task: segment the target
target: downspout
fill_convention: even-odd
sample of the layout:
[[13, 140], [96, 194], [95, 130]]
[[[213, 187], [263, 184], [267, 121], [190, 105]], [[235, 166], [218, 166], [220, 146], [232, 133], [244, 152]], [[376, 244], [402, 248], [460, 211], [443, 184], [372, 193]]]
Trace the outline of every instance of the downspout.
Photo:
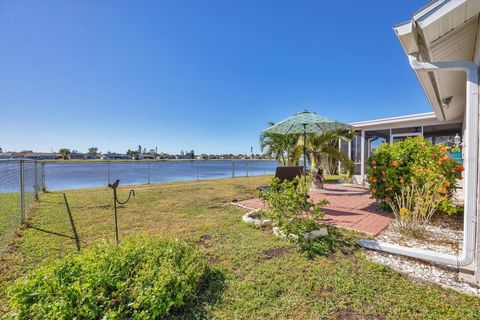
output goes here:
[[432, 62], [430, 63], [418, 61], [417, 57], [409, 55], [410, 66], [414, 69], [420, 71], [431, 72], [454, 71], [462, 71], [466, 73], [466, 94], [465, 135], [464, 140], [467, 152], [464, 156], [465, 177], [464, 184], [464, 235], [461, 255], [457, 256], [442, 254], [434, 251], [421, 249], [411, 248], [380, 242], [373, 240], [360, 240], [359, 244], [364, 247], [407, 256], [444, 264], [456, 266], [466, 266], [473, 262], [475, 248], [476, 208], [477, 166], [478, 144], [477, 134], [478, 130], [478, 67], [475, 63], [468, 61]]

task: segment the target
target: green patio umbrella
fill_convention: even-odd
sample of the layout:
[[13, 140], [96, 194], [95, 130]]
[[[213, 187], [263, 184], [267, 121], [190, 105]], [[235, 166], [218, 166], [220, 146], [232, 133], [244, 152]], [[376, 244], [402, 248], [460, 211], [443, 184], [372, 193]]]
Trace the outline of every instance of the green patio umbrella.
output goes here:
[[303, 134], [304, 144], [303, 150], [304, 166], [304, 178], [306, 182], [306, 137], [307, 133], [320, 133], [351, 128], [349, 125], [321, 116], [314, 112], [304, 111], [296, 113], [288, 118], [264, 130], [265, 133], [271, 133], [287, 135], [288, 134]]

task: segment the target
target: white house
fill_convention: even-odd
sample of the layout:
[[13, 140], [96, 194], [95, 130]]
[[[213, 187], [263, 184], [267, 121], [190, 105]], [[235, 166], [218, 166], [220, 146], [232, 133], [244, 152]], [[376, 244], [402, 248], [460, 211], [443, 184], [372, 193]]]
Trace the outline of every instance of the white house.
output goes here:
[[395, 141], [411, 135], [423, 135], [435, 142], [451, 141], [453, 136], [458, 135], [463, 138], [464, 183], [463, 187], [465, 211], [464, 215], [464, 237], [462, 251], [458, 256], [447, 255], [432, 251], [408, 248], [374, 241], [362, 241], [361, 244], [368, 247], [458, 267], [462, 277], [480, 284], [480, 209], [479, 161], [478, 153], [479, 133], [479, 86], [478, 77], [480, 61], [480, 0], [435, 0], [413, 13], [411, 20], [393, 27], [396, 34], [434, 112], [400, 117], [353, 123], [353, 127], [359, 131], [357, 137], [349, 144], [343, 143], [340, 147], [351, 155], [355, 163], [355, 180], [360, 183], [364, 181], [366, 162], [371, 151], [381, 142]]

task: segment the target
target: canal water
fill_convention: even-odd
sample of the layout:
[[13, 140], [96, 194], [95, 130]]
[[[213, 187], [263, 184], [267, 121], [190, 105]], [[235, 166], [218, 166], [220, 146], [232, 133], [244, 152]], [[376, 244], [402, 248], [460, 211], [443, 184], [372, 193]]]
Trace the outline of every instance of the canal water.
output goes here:
[[118, 179], [122, 185], [154, 183], [180, 181], [213, 179], [271, 174], [274, 173], [278, 164], [274, 161], [256, 160], [207, 160], [205, 161], [141, 161], [135, 162], [131, 161], [125, 162], [116, 161], [112, 162], [47, 162], [45, 166], [45, 182], [47, 190], [56, 190], [101, 187]]

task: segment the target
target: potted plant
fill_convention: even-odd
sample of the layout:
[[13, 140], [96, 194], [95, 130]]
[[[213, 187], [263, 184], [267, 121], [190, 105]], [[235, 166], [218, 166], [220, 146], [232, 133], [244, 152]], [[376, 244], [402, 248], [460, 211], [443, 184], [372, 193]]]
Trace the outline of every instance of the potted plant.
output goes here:
[[452, 148], [451, 151], [452, 154], [454, 159], [462, 159], [462, 152], [460, 147], [458, 146], [456, 146]]

